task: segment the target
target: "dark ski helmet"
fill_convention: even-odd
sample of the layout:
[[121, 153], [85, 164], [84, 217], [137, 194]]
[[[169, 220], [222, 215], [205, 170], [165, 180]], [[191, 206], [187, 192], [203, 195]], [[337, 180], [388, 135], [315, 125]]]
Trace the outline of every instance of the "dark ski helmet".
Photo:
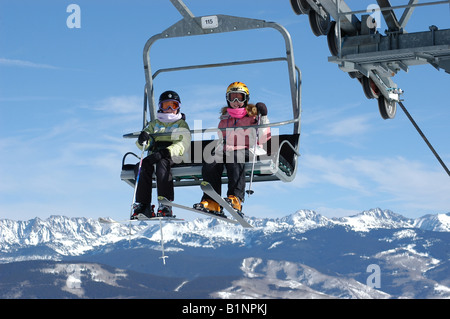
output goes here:
[[162, 93], [159, 98], [159, 103], [164, 102], [162, 101], [172, 100], [176, 101], [181, 104], [181, 101], [179, 95], [174, 91], [169, 90]]

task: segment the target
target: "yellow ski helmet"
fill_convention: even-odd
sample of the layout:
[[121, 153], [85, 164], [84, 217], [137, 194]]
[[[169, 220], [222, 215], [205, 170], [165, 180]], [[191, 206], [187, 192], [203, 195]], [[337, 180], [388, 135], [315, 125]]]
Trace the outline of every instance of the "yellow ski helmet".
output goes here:
[[240, 93], [244, 94], [245, 100], [246, 105], [250, 98], [249, 90], [245, 83], [239, 82], [233, 82], [227, 87], [226, 96], [228, 102], [229, 102], [228, 98], [228, 94], [231, 93]]

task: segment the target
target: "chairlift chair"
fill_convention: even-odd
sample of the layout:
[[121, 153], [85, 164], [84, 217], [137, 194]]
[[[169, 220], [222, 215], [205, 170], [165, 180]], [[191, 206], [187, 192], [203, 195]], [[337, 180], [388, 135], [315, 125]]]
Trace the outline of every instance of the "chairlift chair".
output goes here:
[[[143, 55], [146, 82], [144, 91], [143, 128], [147, 127], [149, 114], [151, 120], [155, 119], [158, 107], [155, 102], [153, 84], [156, 77], [161, 73], [187, 70], [238, 66], [248, 64], [277, 62], [282, 61], [286, 62], [289, 78], [292, 108], [292, 118], [284, 121], [255, 126], [253, 128], [274, 127], [288, 125], [293, 125], [293, 134], [285, 134], [272, 137], [264, 146], [268, 156], [258, 157], [254, 164], [253, 182], [280, 180], [284, 182], [291, 182], [295, 177], [297, 171], [299, 152], [300, 124], [301, 110], [301, 72], [295, 64], [292, 42], [290, 35], [284, 27], [275, 22], [224, 15], [218, 15], [195, 17], [181, 0], [170, 0], [182, 15], [182, 19], [164, 31], [151, 37], [145, 44]], [[271, 58], [196, 65], [160, 69], [152, 74], [150, 59], [150, 49], [157, 40], [219, 33], [258, 29], [272, 28], [278, 31], [284, 39], [286, 56]], [[199, 185], [203, 180], [201, 172], [203, 163], [196, 162], [196, 152], [203, 151], [205, 147], [218, 142], [218, 140], [191, 141], [190, 153], [184, 161], [171, 167], [175, 187], [184, 186]], [[134, 172], [135, 164], [127, 164], [127, 157], [138, 157], [135, 153], [129, 152], [124, 155], [122, 163], [121, 179], [134, 188], [136, 182]], [[246, 174], [246, 181], [250, 180], [253, 162], [251, 161], [245, 164]], [[137, 138], [140, 132], [125, 134], [124, 138]], [[203, 133], [207, 130], [190, 130], [191, 134]], [[227, 183], [227, 178], [225, 173], [222, 179], [222, 183]], [[152, 187], [156, 187], [155, 180]]]

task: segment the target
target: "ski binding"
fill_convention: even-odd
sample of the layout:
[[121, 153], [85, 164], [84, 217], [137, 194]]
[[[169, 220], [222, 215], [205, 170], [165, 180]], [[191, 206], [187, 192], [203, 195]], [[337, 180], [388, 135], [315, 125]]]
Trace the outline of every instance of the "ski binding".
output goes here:
[[233, 224], [237, 224], [238, 222], [234, 220], [230, 219], [229, 219], [225, 216], [223, 216], [208, 212], [183, 205], [178, 204], [173, 202], [171, 202], [164, 197], [162, 196], [158, 196], [158, 201], [163, 204], [166, 205], [179, 208], [181, 209], [188, 210], [193, 212], [198, 213], [221, 220]]
[[200, 186], [201, 186], [202, 191], [209, 195], [209, 196], [226, 210], [231, 214], [242, 227], [247, 228], [254, 228], [241, 216], [242, 215], [238, 212], [225, 200], [214, 190], [211, 184], [205, 181], [202, 181]]

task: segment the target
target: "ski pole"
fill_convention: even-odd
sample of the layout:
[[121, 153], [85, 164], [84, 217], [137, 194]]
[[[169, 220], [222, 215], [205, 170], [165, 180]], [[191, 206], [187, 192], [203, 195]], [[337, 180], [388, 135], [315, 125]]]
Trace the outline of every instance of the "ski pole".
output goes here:
[[160, 230], [161, 244], [162, 256], [158, 258], [164, 259], [163, 260], [163, 264], [165, 265], [166, 264], [166, 260], [165, 259], [169, 257], [165, 255], [164, 248], [163, 229], [162, 231], [162, 219], [159, 219], [160, 225]]
[[136, 176], [136, 181], [134, 189], [133, 199], [131, 204], [130, 215], [130, 219], [133, 213], [133, 207], [135, 202], [137, 191], [138, 184], [141, 171], [142, 164], [144, 156], [145, 148], [147, 143], [145, 140], [142, 145], [143, 146], [141, 155], [140, 160], [137, 177]]
[[[248, 195], [249, 196], [253, 194], [255, 192], [251, 189], [252, 187], [252, 182], [254, 173], [254, 169], [256, 160], [256, 150], [258, 139], [258, 129], [256, 129], [255, 136], [255, 142], [253, 152], [253, 159], [251, 172], [249, 188], [246, 192]], [[258, 114], [257, 126], [258, 125], [260, 124], [260, 115]]]

